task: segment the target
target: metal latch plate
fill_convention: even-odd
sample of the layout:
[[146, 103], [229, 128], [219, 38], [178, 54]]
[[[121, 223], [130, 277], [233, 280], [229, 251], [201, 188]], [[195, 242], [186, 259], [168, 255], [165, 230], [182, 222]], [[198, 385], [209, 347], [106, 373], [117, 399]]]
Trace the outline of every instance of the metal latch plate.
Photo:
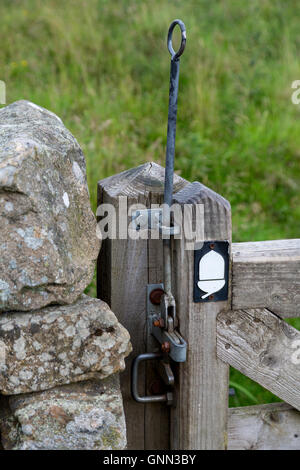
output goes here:
[[176, 329], [175, 329], [173, 333], [170, 333], [165, 329], [158, 326], [154, 326], [154, 321], [161, 318], [161, 312], [160, 305], [153, 304], [150, 300], [150, 296], [151, 292], [155, 289], [164, 289], [164, 285], [160, 283], [161, 284], [151, 284], [147, 285], [147, 315], [149, 330], [153, 336], [157, 339], [160, 344], [167, 342], [170, 344], [170, 350], [169, 354], [170, 358], [176, 362], [186, 362], [187, 345], [186, 341], [182, 337]]

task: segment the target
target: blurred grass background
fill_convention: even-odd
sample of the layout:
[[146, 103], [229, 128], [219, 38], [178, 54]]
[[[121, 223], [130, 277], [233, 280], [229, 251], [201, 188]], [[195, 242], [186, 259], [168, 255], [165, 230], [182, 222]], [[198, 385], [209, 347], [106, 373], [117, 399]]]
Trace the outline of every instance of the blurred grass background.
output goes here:
[[[291, 103], [292, 81], [300, 79], [299, 58], [300, 39], [299, 30], [300, 4], [297, 0], [254, 0], [247, 2], [240, 0], [188, 0], [153, 0], [149, 1], [133, 0], [0, 0], [0, 79], [7, 83], [7, 104], [19, 99], [28, 99], [57, 113], [76, 137], [83, 148], [87, 161], [88, 180], [93, 209], [96, 210], [96, 184], [99, 179], [149, 161], [164, 164], [165, 155], [170, 56], [166, 48], [166, 35], [169, 24], [175, 18], [181, 18], [187, 26], [187, 46], [181, 61], [176, 157], [176, 172], [190, 181], [199, 180], [227, 198], [233, 206], [233, 241], [241, 241], [299, 237], [300, 215], [300, 130], [300, 107]], [[278, 399], [232, 369], [231, 384], [237, 394], [229, 399], [231, 406], [270, 402]], [[88, 293], [96, 295], [93, 284]], [[295, 327], [300, 327], [299, 321], [292, 321]]]

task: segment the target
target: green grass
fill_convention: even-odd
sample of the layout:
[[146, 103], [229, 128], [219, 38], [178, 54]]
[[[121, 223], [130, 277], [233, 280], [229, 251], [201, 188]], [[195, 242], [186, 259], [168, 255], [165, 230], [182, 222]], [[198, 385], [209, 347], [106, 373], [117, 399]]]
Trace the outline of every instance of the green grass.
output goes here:
[[[176, 157], [175, 167], [178, 173], [191, 181], [198, 180], [225, 196], [233, 206], [233, 241], [240, 241], [298, 237], [300, 222], [300, 131], [300, 107], [291, 103], [291, 83], [300, 77], [300, 46], [299, 25], [300, 5], [297, 0], [253, 0], [249, 2], [235, 0], [159, 1], [123, 0], [43, 0], [2, 0], [0, 7], [1, 28], [0, 35], [0, 79], [6, 82], [8, 103], [24, 98], [50, 109], [59, 115], [77, 138], [86, 155], [92, 206], [96, 208], [96, 180], [148, 161], [164, 162], [168, 97], [169, 57], [164, 40], [170, 21], [178, 17], [186, 23], [188, 39], [181, 66]], [[231, 405], [251, 404], [251, 394], [261, 403], [275, 398], [233, 370], [232, 380], [251, 393], [245, 394], [240, 387]]]

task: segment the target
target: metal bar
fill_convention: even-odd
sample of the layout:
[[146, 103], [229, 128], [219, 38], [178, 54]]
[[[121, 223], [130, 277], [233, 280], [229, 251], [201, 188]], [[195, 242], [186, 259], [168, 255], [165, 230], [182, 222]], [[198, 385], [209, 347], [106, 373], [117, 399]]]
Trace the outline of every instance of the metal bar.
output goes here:
[[[174, 160], [175, 152], [176, 127], [177, 117], [177, 107], [178, 93], [180, 57], [184, 50], [186, 42], [186, 30], [183, 22], [177, 19], [172, 22], [169, 29], [167, 43], [169, 51], [171, 55], [170, 76], [169, 101], [167, 139], [165, 176], [164, 199], [163, 226], [170, 226], [170, 206], [172, 205], [173, 193]], [[164, 273], [164, 283], [166, 296], [170, 305], [174, 303], [173, 296], [171, 290], [171, 240], [169, 235], [168, 238], [163, 239]], [[181, 44], [179, 50], [175, 52], [172, 45], [172, 38], [173, 30], [177, 24], [181, 30]]]
[[177, 115], [178, 88], [179, 80], [179, 67], [180, 63], [179, 59], [172, 59], [170, 69], [170, 82], [169, 99], [168, 122], [167, 138], [166, 159], [165, 179], [164, 200], [165, 204], [172, 205], [173, 189], [174, 159], [175, 151], [176, 127]]
[[132, 364], [131, 385], [132, 396], [137, 402], [142, 403], [164, 402], [168, 402], [171, 394], [166, 394], [147, 396], [140, 396], [138, 390], [138, 375], [139, 365], [142, 361], [151, 360], [155, 360], [162, 359], [163, 355], [160, 353], [145, 353], [140, 355], [135, 358]]

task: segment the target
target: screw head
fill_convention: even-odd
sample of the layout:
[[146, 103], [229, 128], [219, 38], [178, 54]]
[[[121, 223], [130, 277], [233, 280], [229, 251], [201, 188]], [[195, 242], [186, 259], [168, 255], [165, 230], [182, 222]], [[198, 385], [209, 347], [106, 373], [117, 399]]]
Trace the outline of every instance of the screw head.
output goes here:
[[158, 288], [153, 290], [152, 290], [149, 296], [151, 303], [155, 305], [159, 305], [161, 300], [162, 295], [164, 294], [164, 290], [160, 288]]
[[171, 352], [170, 351], [170, 343], [166, 341], [167, 342], [162, 343], [161, 348], [162, 352], [167, 353]]
[[153, 325], [156, 327], [164, 328], [164, 320], [161, 318], [154, 320]]

